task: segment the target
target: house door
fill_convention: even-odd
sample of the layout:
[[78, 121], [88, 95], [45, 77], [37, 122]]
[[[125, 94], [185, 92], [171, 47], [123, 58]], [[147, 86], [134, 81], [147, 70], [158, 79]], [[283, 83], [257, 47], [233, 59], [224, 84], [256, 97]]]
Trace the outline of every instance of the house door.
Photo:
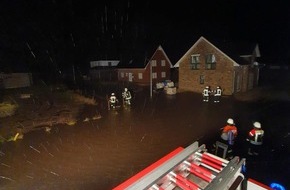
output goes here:
[[254, 81], [254, 74], [252, 73], [249, 74], [248, 86], [248, 90], [249, 90], [253, 89]]
[[237, 74], [235, 78], [235, 84], [234, 93], [242, 91], [241, 90], [241, 78], [239, 74]]
[[133, 81], [133, 73], [129, 73], [129, 78], [128, 76], [129, 82], [131, 82]]

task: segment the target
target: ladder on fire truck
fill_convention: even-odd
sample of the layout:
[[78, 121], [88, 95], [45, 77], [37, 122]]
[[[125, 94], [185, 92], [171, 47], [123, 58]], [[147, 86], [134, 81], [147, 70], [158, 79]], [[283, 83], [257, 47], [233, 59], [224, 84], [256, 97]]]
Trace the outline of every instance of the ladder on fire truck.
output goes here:
[[[112, 190], [137, 190], [135, 189], [142, 190], [244, 190], [248, 188], [243, 186], [244, 176], [242, 172], [243, 168], [245, 165], [245, 159], [241, 159], [237, 156], [230, 160], [227, 160], [210, 153], [208, 153], [205, 145], [199, 146], [197, 141], [185, 148], [180, 147], [175, 150], [140, 172]], [[261, 187], [253, 185], [255, 190], [258, 190], [269, 189], [262, 185]]]

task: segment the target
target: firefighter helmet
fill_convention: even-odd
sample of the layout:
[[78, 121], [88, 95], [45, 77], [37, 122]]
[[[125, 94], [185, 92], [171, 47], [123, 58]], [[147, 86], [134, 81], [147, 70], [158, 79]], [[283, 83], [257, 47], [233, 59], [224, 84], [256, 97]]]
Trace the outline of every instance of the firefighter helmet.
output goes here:
[[111, 96], [115, 96], [115, 93], [111, 93]]
[[233, 125], [234, 124], [234, 120], [231, 118], [230, 117], [227, 121], [228, 124]]
[[206, 86], [206, 89], [209, 89], [209, 86]]
[[253, 125], [254, 127], [260, 129], [261, 127], [261, 123], [259, 122], [254, 122]]
[[125, 93], [128, 89], [126, 88], [124, 89]]
[[218, 89], [221, 87], [217, 86], [217, 90]]

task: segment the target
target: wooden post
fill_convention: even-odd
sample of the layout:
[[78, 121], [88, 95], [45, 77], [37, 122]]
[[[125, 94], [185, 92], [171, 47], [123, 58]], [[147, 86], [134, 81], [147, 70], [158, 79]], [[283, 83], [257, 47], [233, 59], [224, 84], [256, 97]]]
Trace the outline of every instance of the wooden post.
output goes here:
[[109, 99], [107, 94], [106, 96], [107, 103], [108, 109], [109, 111], [110, 109], [110, 104]]

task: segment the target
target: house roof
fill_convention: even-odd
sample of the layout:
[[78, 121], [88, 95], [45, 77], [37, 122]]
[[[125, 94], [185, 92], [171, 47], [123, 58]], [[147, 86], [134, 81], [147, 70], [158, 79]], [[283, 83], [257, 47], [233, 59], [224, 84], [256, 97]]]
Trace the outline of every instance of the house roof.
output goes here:
[[133, 54], [125, 56], [122, 57], [119, 64], [118, 63], [118, 68], [141, 68], [139, 69], [144, 68], [148, 65], [149, 62], [157, 51], [162, 51], [165, 57], [169, 63], [171, 68], [173, 65], [161, 45], [160, 45], [155, 49], [152, 47], [151, 46], [149, 50], [145, 49], [147, 50], [144, 49], [139, 52], [135, 51], [137, 52], [133, 55]]
[[202, 40], [205, 41], [215, 48], [225, 56], [229, 59], [230, 59], [234, 62], [234, 66], [242, 65], [246, 64], [250, 64], [247, 60], [240, 56], [248, 57], [247, 56], [253, 55], [253, 53], [256, 53], [257, 57], [260, 57], [260, 53], [258, 44], [256, 43], [251, 43], [243, 41], [238, 41], [240, 42], [234, 41], [220, 40], [212, 39], [211, 42], [204, 37], [202, 35], [193, 45], [177, 62], [174, 66], [175, 67], [179, 67], [179, 63], [183, 60], [184, 57], [190, 53], [191, 53], [192, 49], [194, 49], [198, 43], [200, 43]]
[[92, 61], [90, 62], [90, 66], [91, 68], [98, 67], [116, 67], [119, 63], [121, 61], [117, 60], [100, 60], [96, 61]]

